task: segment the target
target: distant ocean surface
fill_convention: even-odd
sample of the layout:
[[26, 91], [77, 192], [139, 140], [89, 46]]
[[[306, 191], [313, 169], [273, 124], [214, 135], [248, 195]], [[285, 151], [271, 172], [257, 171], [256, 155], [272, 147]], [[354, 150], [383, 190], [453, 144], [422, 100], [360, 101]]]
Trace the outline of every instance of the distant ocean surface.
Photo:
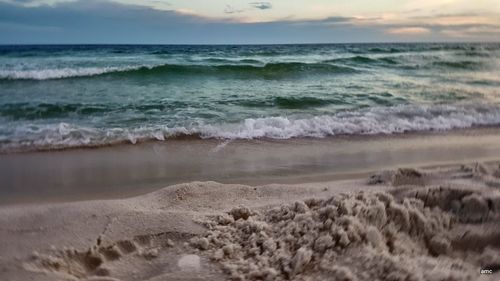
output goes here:
[[500, 44], [455, 44], [361, 44], [218, 46], [132, 46], [124, 45], [0, 46], [0, 151], [66, 148], [154, 140], [166, 141], [170, 138], [184, 137], [232, 139], [322, 137], [349, 134], [389, 134], [428, 130], [446, 130], [479, 126], [500, 125]]

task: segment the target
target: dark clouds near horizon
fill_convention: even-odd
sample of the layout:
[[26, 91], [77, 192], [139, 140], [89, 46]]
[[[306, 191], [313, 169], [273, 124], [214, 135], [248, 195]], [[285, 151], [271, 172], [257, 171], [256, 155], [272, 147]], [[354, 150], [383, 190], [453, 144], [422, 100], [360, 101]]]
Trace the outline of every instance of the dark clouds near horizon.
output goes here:
[[[60, 3], [52, 6], [44, 5], [36, 7], [28, 7], [17, 4], [0, 3], [0, 44], [76, 44], [80, 43], [97, 44], [103, 43], [110, 44], [233, 44], [310, 43], [361, 42], [379, 42], [402, 41], [402, 39], [387, 33], [384, 26], [365, 26], [353, 24], [353, 18], [333, 17], [322, 20], [294, 21], [290, 20], [260, 23], [242, 23], [229, 20], [213, 19], [171, 11], [157, 10], [145, 6], [121, 4], [116, 2], [91, 0], [85, 1], [80, 1]], [[250, 2], [255, 8], [264, 9], [273, 7], [267, 2]], [[431, 33], [425, 40], [439, 40], [441, 37], [433, 37]], [[17, 2], [26, 2], [30, 0], [17, 0]]]

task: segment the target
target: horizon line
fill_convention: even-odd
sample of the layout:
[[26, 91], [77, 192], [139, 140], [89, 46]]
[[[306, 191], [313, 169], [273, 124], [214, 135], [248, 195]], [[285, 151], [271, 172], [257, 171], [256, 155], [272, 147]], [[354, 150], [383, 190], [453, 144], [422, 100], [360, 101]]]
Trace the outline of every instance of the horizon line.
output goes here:
[[350, 42], [312, 43], [0, 43], [0, 46], [78, 46], [130, 46], [260, 46], [265, 45], [269, 46], [278, 45], [337, 45], [360, 44], [499, 44], [500, 40], [496, 41], [394, 41]]

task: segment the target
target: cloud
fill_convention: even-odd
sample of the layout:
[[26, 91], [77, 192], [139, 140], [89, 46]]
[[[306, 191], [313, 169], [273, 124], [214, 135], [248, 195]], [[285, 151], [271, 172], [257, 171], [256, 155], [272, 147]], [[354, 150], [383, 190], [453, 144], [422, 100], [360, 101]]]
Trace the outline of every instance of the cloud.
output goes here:
[[419, 27], [398, 27], [396, 28], [391, 28], [387, 30], [387, 33], [394, 35], [401, 35], [405, 36], [418, 35], [422, 35], [431, 33], [431, 30], [427, 28]]
[[272, 9], [273, 6], [272, 5], [270, 2], [252, 2], [248, 4], [254, 8], [262, 10]]
[[229, 14], [234, 14], [241, 13], [245, 11], [244, 9], [237, 9], [234, 7], [228, 4], [228, 6], [227, 4], [224, 10], [224, 13]]
[[[297, 43], [319, 43], [375, 41], [382, 32], [368, 28], [328, 25], [318, 21], [283, 21], [244, 23], [229, 19], [204, 17], [184, 11], [170, 10], [157, 10], [147, 6], [121, 4], [117, 2], [97, 0], [78, 1], [61, 3], [50, 6], [24, 7], [17, 5], [0, 3], [0, 44], [77, 44], [81, 43], [96, 44], [240, 44]], [[344, 21], [340, 18], [328, 18], [328, 22]]]
[[316, 23], [329, 24], [348, 23], [352, 23], [357, 21], [359, 19], [355, 17], [347, 17], [335, 16], [331, 16], [333, 17], [328, 17], [323, 19], [315, 20], [301, 20], [298, 22], [307, 23]]
[[81, 43], [98, 44], [104, 43], [111, 44], [232, 44], [291, 43], [336, 43], [414, 41], [469, 41], [490, 41], [494, 38], [500, 38], [500, 24], [476, 24], [472, 21], [459, 25], [456, 20], [453, 25], [445, 25], [441, 22], [424, 19], [403, 19], [388, 21], [383, 18], [371, 18], [334, 16], [316, 20], [289, 18], [266, 22], [244, 22], [235, 17], [210, 18], [188, 10], [161, 10], [143, 5], [125, 4], [109, 0], [79, 0], [58, 2], [52, 5], [26, 6], [0, 1], [0, 44], [24, 44], [28, 43], [41, 44], [77, 44]]
[[481, 14], [481, 15], [473, 13], [463, 13], [459, 14], [440, 14], [429, 16], [412, 17], [408, 20], [414, 20], [430, 24], [446, 26], [456, 26], [472, 24], [473, 25], [491, 25], [500, 24], [500, 19], [498, 14]]
[[487, 38], [497, 38], [500, 33], [500, 26], [481, 25], [483, 26], [473, 26], [457, 28], [455, 27], [448, 27], [444, 28], [439, 31], [442, 35], [447, 37], [465, 39], [470, 38], [474, 36], [481, 36]]
[[491, 12], [487, 13], [461, 12], [455, 13], [442, 13], [430, 14], [423, 16], [398, 17], [387, 19], [387, 18], [371, 23], [381, 27], [385, 27], [387, 34], [404, 39], [406, 38], [416, 40], [451, 41], [499, 41], [495, 38], [500, 38], [500, 14]]
[[20, 5], [25, 5], [36, 4], [37, 0], [3, 0], [3, 2], [4, 2]]
[[148, 2], [155, 3], [167, 6], [171, 6], [173, 5], [169, 2], [168, 2], [161, 0], [147, 0]]
[[225, 15], [226, 14], [237, 14], [245, 12], [256, 9], [261, 10], [265, 10], [272, 9], [272, 4], [269, 2], [252, 2], [248, 4], [252, 7], [244, 9], [238, 8], [237, 8], [231, 5], [227, 4], [224, 10]]
[[77, 0], [52, 0], [48, 2], [43, 0], [0, 0], [0, 2], [1, 2], [18, 5], [26, 7], [31, 7], [49, 5], [53, 5], [64, 2], [75, 1], [79, 1]]

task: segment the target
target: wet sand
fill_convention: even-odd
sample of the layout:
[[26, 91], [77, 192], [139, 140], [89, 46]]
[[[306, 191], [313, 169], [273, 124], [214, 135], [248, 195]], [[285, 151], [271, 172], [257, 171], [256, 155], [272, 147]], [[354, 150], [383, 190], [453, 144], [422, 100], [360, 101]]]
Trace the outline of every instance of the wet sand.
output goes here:
[[176, 140], [90, 149], [77, 149], [43, 152], [0, 154], [0, 177], [2, 184], [0, 191], [0, 204], [34, 203], [89, 200], [103, 198], [123, 198], [147, 193], [172, 184], [194, 181], [212, 181], [253, 185], [276, 183], [300, 183], [355, 178], [373, 171], [405, 166], [417, 166], [440, 165], [451, 163], [495, 160], [500, 158], [500, 128], [485, 128], [446, 132], [426, 133], [383, 136], [343, 136], [321, 139], [295, 139], [278, 141], [258, 140], [223, 142], [219, 140]]

